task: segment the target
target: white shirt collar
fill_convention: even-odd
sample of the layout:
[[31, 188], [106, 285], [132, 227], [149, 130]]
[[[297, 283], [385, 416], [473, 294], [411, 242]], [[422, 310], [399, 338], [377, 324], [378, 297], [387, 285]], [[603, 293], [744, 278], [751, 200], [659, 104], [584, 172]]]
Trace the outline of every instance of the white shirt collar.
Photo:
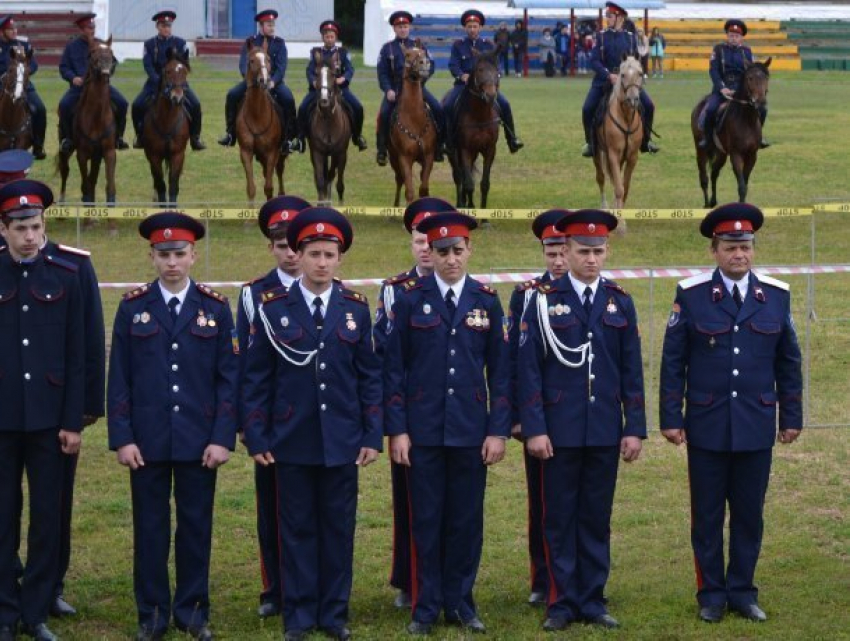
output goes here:
[[291, 288], [292, 284], [298, 279], [290, 275], [279, 268], [276, 268], [277, 275], [282, 285], [288, 289]]
[[177, 314], [180, 310], [185, 301], [189, 289], [191, 285], [191, 280], [188, 281], [186, 287], [178, 293], [173, 293], [169, 291], [163, 286], [161, 281], [158, 280], [158, 284], [166, 306], [172, 298], [176, 296], [179, 301], [177, 308]]
[[738, 284], [738, 287], [742, 301], [745, 300], [749, 283], [749, 271], [745, 276], [738, 280], [733, 280], [728, 277], [720, 270], [720, 275], [729, 294], [732, 295], [734, 285]]
[[449, 289], [453, 289], [455, 302], [457, 305], [464, 287], [467, 276], [466, 274], [457, 282], [451, 286], [441, 279], [435, 272], [434, 276], [443, 299], [444, 300]]
[[580, 301], [584, 302], [584, 294], [585, 290], [588, 286], [592, 289], [591, 299], [591, 303], [594, 301], [601, 279], [597, 278], [593, 283], [589, 284], [584, 283], [574, 278], [571, 272], [568, 272], [569, 281], [577, 294]]
[[[309, 290], [305, 287], [301, 278], [297, 278], [297, 282], [304, 298], [311, 313], [312, 314], [314, 310], [314, 305], [313, 303], [317, 295]], [[318, 295], [322, 302], [322, 314], [325, 315], [329, 306], [333, 285], [331, 285], [322, 293]]]

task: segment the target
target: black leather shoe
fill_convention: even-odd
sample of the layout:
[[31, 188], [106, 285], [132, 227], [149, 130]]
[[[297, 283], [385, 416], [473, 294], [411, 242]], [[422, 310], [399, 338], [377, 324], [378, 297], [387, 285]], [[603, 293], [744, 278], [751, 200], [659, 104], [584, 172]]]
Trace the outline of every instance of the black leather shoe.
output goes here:
[[508, 138], [507, 143], [511, 154], [515, 154], [525, 146], [522, 140], [517, 137], [511, 137], [513, 138]]
[[378, 165], [382, 167], [388, 165], [388, 154], [386, 150], [379, 150], [376, 155], [376, 161]]
[[368, 149], [368, 144], [365, 138], [362, 135], [360, 136], [353, 137], [353, 141], [360, 151], [364, 151], [364, 150]]
[[31, 637], [37, 641], [58, 641], [59, 637], [56, 636], [43, 622], [34, 626], [22, 625], [20, 630], [23, 635]]
[[763, 622], [767, 621], [767, 617], [764, 611], [756, 604], [749, 604], [738, 607], [734, 607], [730, 606], [730, 610], [751, 621], [758, 622]]
[[723, 619], [724, 613], [724, 606], [702, 606], [699, 611], [699, 619], [708, 623], [718, 623]]
[[130, 145], [122, 138], [118, 137], [117, 139], [116, 137], [116, 143], [115, 145], [117, 150], [125, 150], [130, 148]]
[[394, 607], [401, 609], [410, 608], [412, 604], [411, 597], [410, 593], [403, 590], [399, 590], [395, 598], [393, 603]]
[[771, 146], [771, 143], [767, 140], [763, 138], [760, 141], [759, 145], [760, 149], [765, 149]]
[[654, 154], [661, 150], [658, 146], [651, 140], [647, 140], [642, 144], [641, 149], [641, 153], [650, 153]]
[[74, 616], [78, 613], [75, 608], [65, 601], [63, 595], [58, 595], [51, 604], [50, 611], [50, 615], [57, 618]]
[[323, 630], [328, 637], [337, 641], [347, 641], [352, 638], [351, 632], [348, 627], [344, 627], [339, 628], [325, 629]]
[[466, 631], [477, 634], [486, 634], [486, 628], [482, 621], [476, 616], [473, 617], [463, 622], [462, 621], [461, 625]]
[[227, 132], [223, 137], [218, 140], [218, 144], [227, 147], [231, 147], [235, 145], [236, 141], [234, 136]]
[[302, 641], [307, 638], [309, 632], [302, 630], [287, 630], [284, 634], [284, 641]]
[[32, 150], [32, 154], [35, 160], [43, 160], [46, 158], [46, 154], [42, 146], [33, 146]]
[[199, 641], [213, 641], [214, 637], [213, 633], [207, 624], [189, 627], [186, 631], [193, 639], [197, 639]]
[[407, 632], [411, 635], [422, 636], [426, 636], [431, 634], [432, 628], [431, 624], [415, 621], [411, 621], [406, 628]]
[[165, 635], [165, 631], [161, 630], [157, 630], [155, 631], [145, 626], [140, 626], [135, 637], [135, 641], [161, 641]]
[[592, 618], [587, 621], [589, 624], [601, 627], [607, 629], [615, 629], [619, 628], [619, 622], [608, 613], [605, 613]]
[[190, 138], [190, 146], [193, 151], [201, 151], [207, 148], [204, 142], [199, 137], [194, 137]]
[[260, 618], [264, 619], [276, 616], [280, 614], [280, 607], [276, 603], [270, 602], [263, 602], [258, 608], [257, 613]]
[[543, 630], [547, 632], [556, 632], [565, 630], [571, 622], [570, 620], [562, 617], [547, 617], [542, 626]]
[[5, 625], [0, 627], [0, 641], [15, 641], [16, 634], [14, 628], [11, 626]]
[[528, 599], [528, 603], [533, 606], [544, 606], [547, 602], [547, 598], [545, 592], [534, 591], [530, 593]]

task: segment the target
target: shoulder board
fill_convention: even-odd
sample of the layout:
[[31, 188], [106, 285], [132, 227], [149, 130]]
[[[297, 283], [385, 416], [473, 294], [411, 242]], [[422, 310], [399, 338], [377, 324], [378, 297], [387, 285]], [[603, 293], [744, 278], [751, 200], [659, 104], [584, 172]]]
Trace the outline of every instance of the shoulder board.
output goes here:
[[496, 296], [497, 294], [496, 290], [495, 290], [487, 285], [483, 284], [479, 284], [479, 290], [484, 293], [488, 294], [492, 296]]
[[756, 271], [756, 275], [760, 283], [772, 286], [785, 291], [790, 291], [790, 284], [786, 282], [777, 279], [766, 275], [760, 274]]
[[708, 271], [701, 274], [696, 275], [683, 280], [678, 283], [681, 288], [686, 290], [698, 285], [703, 284], [712, 280], [713, 275], [711, 271]]
[[79, 256], [90, 257], [92, 252], [82, 249], [61, 244], [56, 244], [57, 249], [63, 252], [74, 254]]
[[266, 278], [266, 275], [261, 275], [251, 280], [246, 282], [241, 285], [241, 288], [248, 287], [250, 287]]
[[532, 279], [519, 284], [515, 286], [516, 291], [525, 291], [529, 289], [536, 288], [540, 285], [538, 279]]
[[423, 285], [420, 279], [409, 278], [407, 281], [405, 281], [402, 287], [403, 291], [408, 292], [419, 288]]
[[278, 286], [274, 288], [263, 292], [262, 292], [260, 296], [263, 303], [267, 303], [280, 298], [284, 298], [288, 296], [288, 289], [282, 286]]
[[128, 292], [123, 295], [123, 300], [128, 301], [133, 300], [147, 293], [150, 289], [150, 284], [144, 284], [137, 288]]
[[615, 282], [607, 280], [603, 280], [602, 285], [607, 288], [612, 289], [620, 293], [625, 296], [629, 297], [630, 295], [620, 285]]
[[63, 268], [69, 271], [74, 272], [78, 272], [78, 266], [74, 263], [63, 258], [51, 255], [46, 255], [44, 258], [46, 263], [55, 265]]
[[200, 283], [196, 283], [196, 288], [203, 294], [213, 299], [223, 303], [227, 303], [227, 297], [208, 286]]
[[548, 282], [544, 282], [539, 284], [537, 288], [540, 293], [547, 294], [557, 290], [555, 286], [554, 282], [550, 281]]
[[360, 293], [353, 290], [347, 289], [343, 289], [342, 292], [344, 298], [358, 302], [365, 305], [368, 305], [368, 301], [366, 296]]
[[411, 278], [409, 275], [409, 272], [405, 271], [398, 274], [389, 278], [385, 279], [384, 284], [387, 285], [397, 285]]

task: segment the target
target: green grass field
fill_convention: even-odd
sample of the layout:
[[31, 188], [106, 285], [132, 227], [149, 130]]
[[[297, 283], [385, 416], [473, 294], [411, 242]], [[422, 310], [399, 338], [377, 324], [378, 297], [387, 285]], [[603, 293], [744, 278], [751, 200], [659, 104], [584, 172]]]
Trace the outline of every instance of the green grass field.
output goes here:
[[[540, 631], [542, 612], [528, 608], [524, 482], [520, 445], [511, 443], [506, 461], [491, 470], [487, 501], [485, 547], [476, 591], [480, 612], [494, 639], [583, 638], [664, 639], [850, 639], [850, 458], [845, 429], [810, 429], [791, 447], [777, 447], [766, 511], [766, 533], [757, 579], [769, 623], [757, 626], [732, 617], [710, 629], [696, 620], [685, 452], [668, 445], [652, 430], [640, 462], [622, 467], [612, 526], [612, 571], [607, 590], [611, 612], [624, 626], [618, 633], [603, 633], [578, 625], [562, 635], [546, 636]], [[132, 586], [132, 532], [128, 474], [107, 450], [105, 420], [86, 431], [75, 500], [75, 547], [65, 595], [81, 609], [78, 620], [54, 624], [64, 639], [125, 639], [136, 631]], [[751, 182], [750, 201], [763, 206], [805, 206], [825, 199], [850, 200], [850, 167], [846, 153], [850, 82], [840, 73], [773, 74], [767, 133], [776, 146], [762, 153]], [[580, 110], [588, 80], [507, 79], [502, 87], [511, 100], [526, 148], [512, 157], [501, 142], [493, 175], [491, 207], [586, 207], [598, 204], [592, 163], [580, 157]], [[279, 639], [280, 620], [260, 622], [255, 615], [260, 582], [255, 532], [251, 462], [241, 449], [220, 472], [212, 568], [213, 627], [221, 639]], [[790, 276], [800, 338], [811, 356], [809, 424], [847, 424], [850, 353], [847, 296], [849, 275]], [[630, 203], [634, 207], [698, 207], [701, 203], [688, 124], [689, 110], [710, 84], [703, 74], [672, 74], [651, 84], [663, 152], [640, 158]], [[386, 456], [362, 473], [351, 627], [360, 639], [403, 638], [408, 615], [391, 607], [393, 592], [387, 584], [391, 547], [391, 520], [388, 461]], [[181, 199], [185, 203], [243, 205], [244, 179], [237, 152], [213, 144], [223, 128], [223, 94], [237, 76], [196, 62], [192, 83], [204, 103], [207, 151], [188, 156]], [[769, 219], [756, 244], [758, 264], [846, 263], [850, 246], [846, 214], [820, 214], [815, 218]], [[614, 238], [609, 268], [710, 265], [706, 241], [699, 236], [694, 221], [629, 221], [628, 235]], [[212, 223], [208, 240], [199, 243], [198, 280], [246, 281], [271, 267], [263, 240], [253, 223]], [[397, 221], [357, 217], [355, 242], [343, 265], [343, 278], [387, 276], [409, 266], [408, 238]], [[80, 231], [79, 243], [91, 251], [102, 282], [150, 280], [152, 275], [145, 246], [131, 222], [119, 222], [112, 231], [102, 224]], [[525, 222], [501, 222], [475, 234], [471, 271], [540, 270], [540, 252]], [[658, 355], [676, 280], [623, 281], [636, 300], [641, 319], [650, 425], [655, 426]], [[394, 183], [389, 169], [376, 167], [373, 150], [351, 153], [348, 175], [348, 205], [390, 205]], [[142, 151], [119, 154], [118, 199], [127, 203], [150, 200], [150, 179]], [[305, 154], [287, 163], [287, 192], [314, 198], [309, 160]], [[377, 110], [379, 94], [373, 71], [360, 65], [354, 88], [365, 104], [368, 130]], [[34, 79], [51, 113], [64, 88], [54, 70], [44, 68]], [[131, 101], [142, 83], [138, 62], [121, 65], [115, 83]], [[78, 230], [74, 221], [50, 221], [50, 236], [74, 243]], [[442, 165], [436, 172], [431, 193], [454, 199], [448, 168]], [[287, 77], [299, 100], [304, 90], [303, 61], [293, 61]], [[109, 330], [120, 292], [104, 291], [104, 310]], [[49, 161], [37, 165], [32, 176], [58, 186]], [[722, 174], [720, 202], [735, 198], [731, 174]], [[428, 84], [438, 97], [449, 87], [444, 73]], [[438, 628], [436, 638], [461, 639], [456, 629]], [[48, 150], [56, 151], [55, 118], [51, 114]], [[807, 300], [812, 296], [817, 320], [807, 324]], [[78, 181], [73, 172], [69, 199], [75, 200]], [[511, 288], [499, 287], [504, 303]], [[374, 287], [363, 290], [375, 301]], [[818, 248], [810, 250], [813, 230]]]

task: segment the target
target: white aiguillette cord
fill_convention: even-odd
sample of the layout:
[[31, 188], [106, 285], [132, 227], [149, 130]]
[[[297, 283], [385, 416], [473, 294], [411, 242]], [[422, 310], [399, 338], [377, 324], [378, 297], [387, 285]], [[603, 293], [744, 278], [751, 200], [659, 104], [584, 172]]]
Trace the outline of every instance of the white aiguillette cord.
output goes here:
[[[263, 304], [259, 304], [258, 313], [263, 323], [267, 335], [271, 344], [275, 349], [285, 360], [294, 365], [300, 367], [308, 365], [316, 355], [319, 350], [305, 351], [300, 351], [282, 344], [275, 340], [274, 333], [270, 322], [265, 313]], [[298, 355], [304, 358], [300, 360], [297, 360]], [[290, 357], [289, 353], [294, 355]]]
[[[593, 357], [592, 348], [592, 342], [589, 340], [578, 347], [574, 348], [565, 345], [559, 341], [551, 327], [548, 311], [548, 302], [546, 296], [537, 291], [537, 299], [538, 321], [541, 334], [543, 338], [544, 350], [548, 351], [547, 344], [559, 362], [566, 366], [575, 369], [582, 367], [587, 361], [588, 365], [588, 378], [592, 381], [591, 374]], [[563, 352], [574, 354], [580, 354], [580, 359], [577, 363], [567, 359]]]

